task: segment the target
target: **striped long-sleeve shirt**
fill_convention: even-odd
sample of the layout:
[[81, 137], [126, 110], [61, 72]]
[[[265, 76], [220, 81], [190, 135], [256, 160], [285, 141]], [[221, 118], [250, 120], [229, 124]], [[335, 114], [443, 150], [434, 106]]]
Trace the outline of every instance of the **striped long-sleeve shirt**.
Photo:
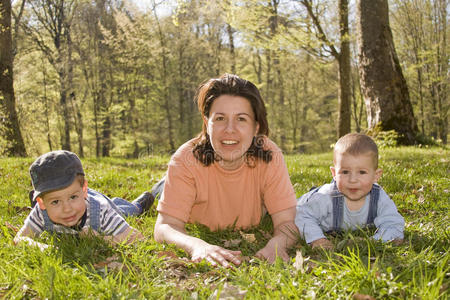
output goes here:
[[[64, 233], [75, 234], [81, 231], [85, 228], [91, 228], [91, 220], [90, 202], [94, 199], [100, 203], [100, 222], [99, 233], [106, 235], [113, 236], [120, 234], [125, 230], [130, 227], [123, 217], [117, 209], [113, 206], [112, 202], [103, 195], [95, 190], [89, 189], [88, 192], [88, 196], [86, 200], [86, 211], [84, 215], [77, 226], [73, 227], [68, 227], [53, 223], [53, 228], [54, 232], [59, 232]], [[38, 236], [45, 231], [45, 227], [44, 214], [39, 205], [35, 205], [25, 221], [24, 227], [28, 227], [32, 230], [34, 234]]]

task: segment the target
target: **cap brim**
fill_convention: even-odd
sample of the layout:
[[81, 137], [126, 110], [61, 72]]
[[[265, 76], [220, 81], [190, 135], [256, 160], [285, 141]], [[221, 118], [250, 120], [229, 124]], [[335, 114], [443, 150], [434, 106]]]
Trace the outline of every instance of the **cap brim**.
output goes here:
[[74, 174], [61, 183], [62, 182], [57, 182], [59, 183], [55, 184], [55, 181], [60, 181], [60, 177], [56, 180], [48, 182], [42, 187], [40, 187], [39, 191], [35, 189], [34, 192], [33, 197], [33, 201], [36, 201], [36, 198], [40, 196], [43, 193], [61, 189], [70, 186], [73, 182], [78, 174]]

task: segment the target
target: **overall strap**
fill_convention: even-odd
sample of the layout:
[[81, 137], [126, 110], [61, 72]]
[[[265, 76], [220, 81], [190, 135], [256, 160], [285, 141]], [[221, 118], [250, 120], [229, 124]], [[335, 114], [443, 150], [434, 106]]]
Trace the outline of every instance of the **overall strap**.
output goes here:
[[54, 225], [52, 221], [50, 219], [48, 215], [46, 210], [44, 209], [42, 212], [44, 220], [44, 231], [53, 232], [54, 230]]
[[309, 191], [301, 196], [298, 200], [298, 204], [303, 204], [309, 201], [309, 200], [312, 196], [313, 195], [318, 192], [318, 191], [321, 187], [322, 186], [317, 187], [313, 186]]
[[341, 229], [343, 220], [344, 208], [344, 198], [337, 188], [335, 181], [334, 184], [333, 193], [331, 194], [333, 207], [332, 214], [333, 212], [333, 220], [332, 227], [331, 231], [339, 232]]
[[98, 232], [99, 232], [100, 228], [101, 228], [100, 219], [100, 204], [94, 197], [90, 197], [89, 202], [90, 216], [89, 214], [90, 222], [90, 227], [94, 230]]
[[374, 222], [374, 220], [377, 216], [378, 203], [379, 199], [380, 191], [380, 187], [375, 184], [374, 183], [370, 193], [370, 197], [369, 210], [367, 219], [366, 224], [371, 226]]

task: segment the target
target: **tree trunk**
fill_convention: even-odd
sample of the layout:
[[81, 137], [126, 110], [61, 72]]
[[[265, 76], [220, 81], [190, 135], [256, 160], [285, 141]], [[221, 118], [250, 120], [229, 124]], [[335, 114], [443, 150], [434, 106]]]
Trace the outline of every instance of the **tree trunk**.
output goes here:
[[339, 13], [340, 19], [339, 23], [340, 33], [341, 50], [338, 56], [339, 74], [339, 94], [338, 129], [337, 134], [338, 138], [350, 132], [351, 130], [351, 91], [350, 78], [351, 74], [350, 59], [350, 44], [348, 18], [348, 0], [339, 0]]
[[236, 59], [234, 42], [233, 33], [233, 29], [230, 24], [227, 24], [227, 31], [229, 39], [229, 43], [231, 60], [231, 72], [234, 74], [236, 74]]
[[170, 150], [171, 152], [175, 151], [175, 145], [173, 135], [173, 126], [171, 114], [171, 109], [169, 101], [168, 80], [168, 60], [166, 51], [166, 47], [165, 40], [157, 14], [155, 9], [153, 10], [156, 23], [157, 21], [159, 40], [160, 38], [160, 43], [162, 51], [161, 56], [161, 64], [162, 69], [161, 72], [163, 89], [162, 93], [163, 101], [163, 107], [166, 112], [167, 121], [168, 129], [168, 134]]
[[447, 20], [448, 12], [446, 2], [445, 0], [440, 0], [436, 2], [436, 3], [440, 21], [442, 28], [441, 38], [440, 38], [437, 57], [438, 57], [438, 75], [441, 80], [440, 84], [438, 86], [438, 100], [439, 122], [439, 136], [443, 143], [443, 144], [447, 144], [448, 126], [448, 112], [449, 108], [447, 95], [449, 62], [449, 57], [447, 51]]
[[338, 121], [337, 136], [340, 137], [350, 132], [351, 128], [351, 114], [350, 107], [351, 99], [350, 70], [350, 47], [348, 20], [348, 0], [339, 0], [339, 21], [340, 37], [341, 51], [339, 52], [331, 41], [328, 39], [316, 13], [313, 7], [313, 2], [310, 0], [302, 0], [301, 3], [306, 9], [317, 31], [316, 38], [329, 48], [329, 51], [333, 57], [337, 60], [339, 68], [338, 78], [339, 76], [338, 116]]
[[359, 28], [358, 37], [361, 86], [367, 109], [368, 127], [372, 129], [379, 125], [381, 130], [395, 130], [399, 135], [399, 143], [404, 144], [415, 144], [418, 130], [409, 96], [408, 88], [400, 66], [393, 42], [392, 34], [389, 23], [388, 6], [387, 0], [360, 0], [358, 4]]
[[50, 132], [50, 120], [49, 116], [50, 112], [50, 104], [47, 95], [47, 73], [44, 58], [42, 58], [42, 65], [43, 71], [42, 69], [43, 79], [43, 85], [44, 93], [43, 97], [44, 101], [44, 106], [45, 122], [47, 134], [47, 141], [49, 148], [50, 151], [53, 151], [53, 149]]
[[16, 106], [13, 82], [13, 63], [12, 46], [11, 23], [11, 0], [1, 0], [0, 3], [0, 102], [1, 106], [0, 119], [0, 129], [7, 143], [4, 151], [7, 156], [26, 156], [26, 152], [21, 132], [20, 130], [18, 116], [16, 110]]
[[61, 137], [61, 149], [71, 151], [70, 136], [70, 125], [69, 110], [67, 102], [67, 97], [66, 78], [65, 73], [62, 69], [66, 68], [60, 64], [60, 70], [59, 74], [60, 86], [60, 102], [61, 108], [63, 112], [63, 131]]

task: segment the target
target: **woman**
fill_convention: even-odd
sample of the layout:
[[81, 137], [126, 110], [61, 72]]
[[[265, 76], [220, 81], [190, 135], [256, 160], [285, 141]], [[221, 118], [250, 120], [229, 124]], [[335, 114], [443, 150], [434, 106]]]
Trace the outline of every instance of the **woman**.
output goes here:
[[172, 243], [188, 252], [194, 262], [205, 259], [213, 265], [220, 264], [228, 268], [230, 262], [236, 265], [241, 263], [241, 252], [225, 249], [188, 235], [184, 228], [186, 223], [198, 223], [208, 226], [212, 231], [232, 226], [239, 229], [258, 225], [266, 209], [270, 213], [274, 226], [274, 234], [265, 247], [257, 252], [256, 256], [273, 262], [278, 255], [285, 260], [289, 259], [286, 249], [295, 242], [298, 231], [294, 223], [296, 200], [294, 192], [281, 151], [267, 136], [269, 132], [264, 103], [260, 94], [255, 85], [235, 75], [225, 74], [219, 78], [209, 80], [200, 85], [196, 96], [197, 104], [203, 120], [202, 132], [195, 138], [182, 145], [172, 157], [169, 163], [162, 194], [157, 208], [158, 212], [154, 233], [156, 241]]

